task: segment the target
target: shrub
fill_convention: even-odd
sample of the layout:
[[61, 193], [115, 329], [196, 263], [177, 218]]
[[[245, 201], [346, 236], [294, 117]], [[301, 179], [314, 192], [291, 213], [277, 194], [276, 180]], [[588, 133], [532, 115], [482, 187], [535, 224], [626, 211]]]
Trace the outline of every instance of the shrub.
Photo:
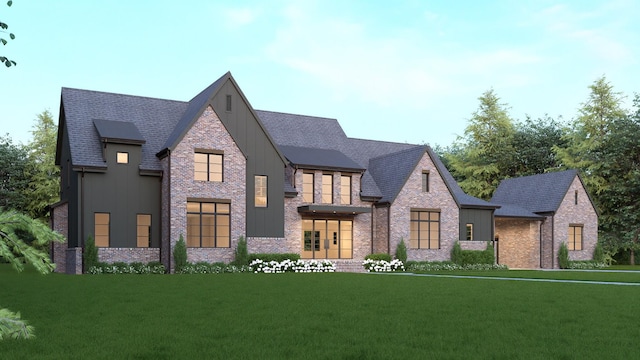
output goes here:
[[456, 241], [452, 250], [451, 255], [451, 261], [456, 264], [460, 264], [463, 262], [462, 255], [462, 250], [459, 242], [457, 241]]
[[443, 271], [455, 271], [459, 270], [470, 271], [480, 271], [503, 270], [508, 270], [507, 265], [491, 264], [473, 264], [459, 265], [452, 262], [445, 261], [443, 262], [410, 262], [406, 267], [406, 271], [413, 272]]
[[569, 269], [602, 269], [607, 267], [608, 265], [604, 262], [598, 262], [594, 260], [589, 260], [587, 261], [569, 261]]
[[558, 264], [561, 269], [568, 269], [570, 265], [570, 263], [567, 244], [564, 241], [560, 246], [558, 253]]
[[129, 264], [121, 262], [110, 264], [99, 262], [87, 270], [87, 274], [165, 274], [165, 269], [164, 265], [157, 261], [146, 264], [136, 262]]
[[402, 271], [406, 270], [403, 264], [399, 259], [395, 259], [390, 262], [383, 260], [379, 260], [365, 259], [363, 263], [363, 267], [369, 272], [385, 272]]
[[98, 250], [95, 245], [95, 242], [93, 236], [89, 235], [85, 244], [83, 260], [84, 262], [84, 268], [85, 274], [92, 267], [98, 265], [99, 261], [98, 254]]
[[494, 248], [491, 242], [492, 241], [487, 241], [487, 245], [485, 250], [483, 251], [484, 257], [484, 258], [482, 263], [487, 264], [494, 264], [495, 262], [495, 257]]
[[396, 248], [396, 252], [395, 257], [403, 263], [406, 263], [407, 259], [407, 250], [406, 245], [402, 237]]
[[387, 262], [391, 262], [391, 255], [390, 255], [386, 253], [374, 253], [365, 256], [365, 260], [382, 260]]
[[188, 263], [187, 258], [187, 251], [185, 241], [184, 243], [183, 235], [181, 234], [178, 241], [175, 246], [173, 252], [174, 261], [175, 267], [175, 272], [177, 273], [181, 272], [182, 268]]
[[293, 253], [256, 253], [254, 254], [249, 254], [248, 259], [249, 263], [259, 259], [265, 262], [269, 262], [273, 261], [278, 262], [282, 262], [286, 260], [296, 261], [300, 259], [300, 255]]
[[238, 240], [237, 247], [235, 253], [235, 259], [233, 263], [234, 265], [241, 266], [248, 265], [249, 263], [249, 257], [246, 239], [242, 235]]
[[495, 257], [493, 247], [490, 242], [487, 242], [487, 246], [485, 250], [462, 250], [459, 242], [456, 242], [452, 250], [451, 257], [452, 262], [460, 266], [463, 266], [475, 264], [486, 264], [490, 265], [495, 263]]
[[334, 263], [328, 260], [316, 260], [304, 261], [299, 259], [294, 261], [286, 258], [283, 262], [273, 261], [266, 262], [260, 259], [254, 259], [250, 265], [250, 271], [257, 273], [269, 273], [300, 272], [304, 273], [317, 272], [335, 272], [336, 266]]
[[605, 261], [605, 256], [604, 251], [602, 245], [600, 241], [598, 241], [594, 250], [593, 259], [595, 262], [604, 263]]

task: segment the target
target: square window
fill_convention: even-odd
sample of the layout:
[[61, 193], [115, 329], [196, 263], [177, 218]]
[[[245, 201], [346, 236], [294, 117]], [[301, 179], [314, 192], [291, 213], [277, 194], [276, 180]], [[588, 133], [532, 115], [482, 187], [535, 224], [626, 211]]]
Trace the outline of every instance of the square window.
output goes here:
[[194, 155], [194, 180], [200, 181], [223, 182], [223, 154], [205, 153], [196, 152]]
[[127, 164], [129, 161], [129, 154], [126, 152], [117, 152], [116, 161], [120, 164]]

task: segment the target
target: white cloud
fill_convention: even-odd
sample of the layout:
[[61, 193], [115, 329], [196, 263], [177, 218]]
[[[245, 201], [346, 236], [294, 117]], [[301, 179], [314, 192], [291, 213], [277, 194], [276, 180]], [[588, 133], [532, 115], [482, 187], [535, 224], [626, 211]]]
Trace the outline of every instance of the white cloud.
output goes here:
[[244, 26], [253, 23], [260, 13], [260, 10], [255, 8], [248, 8], [228, 8], [223, 11], [226, 25], [231, 28], [235, 28]]

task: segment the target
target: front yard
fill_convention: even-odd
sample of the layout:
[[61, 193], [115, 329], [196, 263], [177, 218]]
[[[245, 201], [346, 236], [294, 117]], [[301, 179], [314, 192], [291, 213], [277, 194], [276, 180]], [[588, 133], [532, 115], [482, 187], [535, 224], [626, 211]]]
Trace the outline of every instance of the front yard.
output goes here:
[[[36, 339], [0, 342], [1, 359], [60, 359], [79, 358], [102, 359], [195, 359], [287, 359], [464, 358], [545, 359], [640, 358], [637, 334], [639, 286], [523, 282], [338, 273], [286, 274], [148, 275], [91, 275], [73, 276], [57, 274], [43, 276], [30, 272], [19, 274], [0, 264], [0, 306], [20, 312], [36, 329]], [[575, 276], [583, 279], [640, 282], [640, 274], [568, 272], [534, 272], [525, 276]], [[504, 276], [503, 272], [483, 272], [482, 275]]]

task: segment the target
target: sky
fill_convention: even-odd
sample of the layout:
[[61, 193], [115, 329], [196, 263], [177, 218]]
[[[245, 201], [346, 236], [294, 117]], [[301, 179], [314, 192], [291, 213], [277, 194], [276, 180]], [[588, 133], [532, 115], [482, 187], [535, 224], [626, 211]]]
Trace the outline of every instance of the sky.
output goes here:
[[115, 0], [111, 1], [15, 0], [10, 8], [0, 1], [0, 19], [17, 38], [0, 47], [0, 54], [17, 62], [17, 66], [0, 69], [0, 136], [8, 133], [15, 143], [28, 143], [37, 115], [48, 109], [58, 122], [61, 87], [66, 87], [187, 101], [230, 70], [254, 109], [337, 118], [348, 137], [447, 146], [462, 135], [484, 92], [493, 88], [515, 121], [550, 116], [567, 122], [574, 118], [580, 105], [588, 99], [590, 85], [603, 75], [624, 98], [624, 105], [629, 108], [635, 92], [640, 92], [640, 2], [633, 0], [584, 1], [423, 1], [415, 0], [309, 1]]

